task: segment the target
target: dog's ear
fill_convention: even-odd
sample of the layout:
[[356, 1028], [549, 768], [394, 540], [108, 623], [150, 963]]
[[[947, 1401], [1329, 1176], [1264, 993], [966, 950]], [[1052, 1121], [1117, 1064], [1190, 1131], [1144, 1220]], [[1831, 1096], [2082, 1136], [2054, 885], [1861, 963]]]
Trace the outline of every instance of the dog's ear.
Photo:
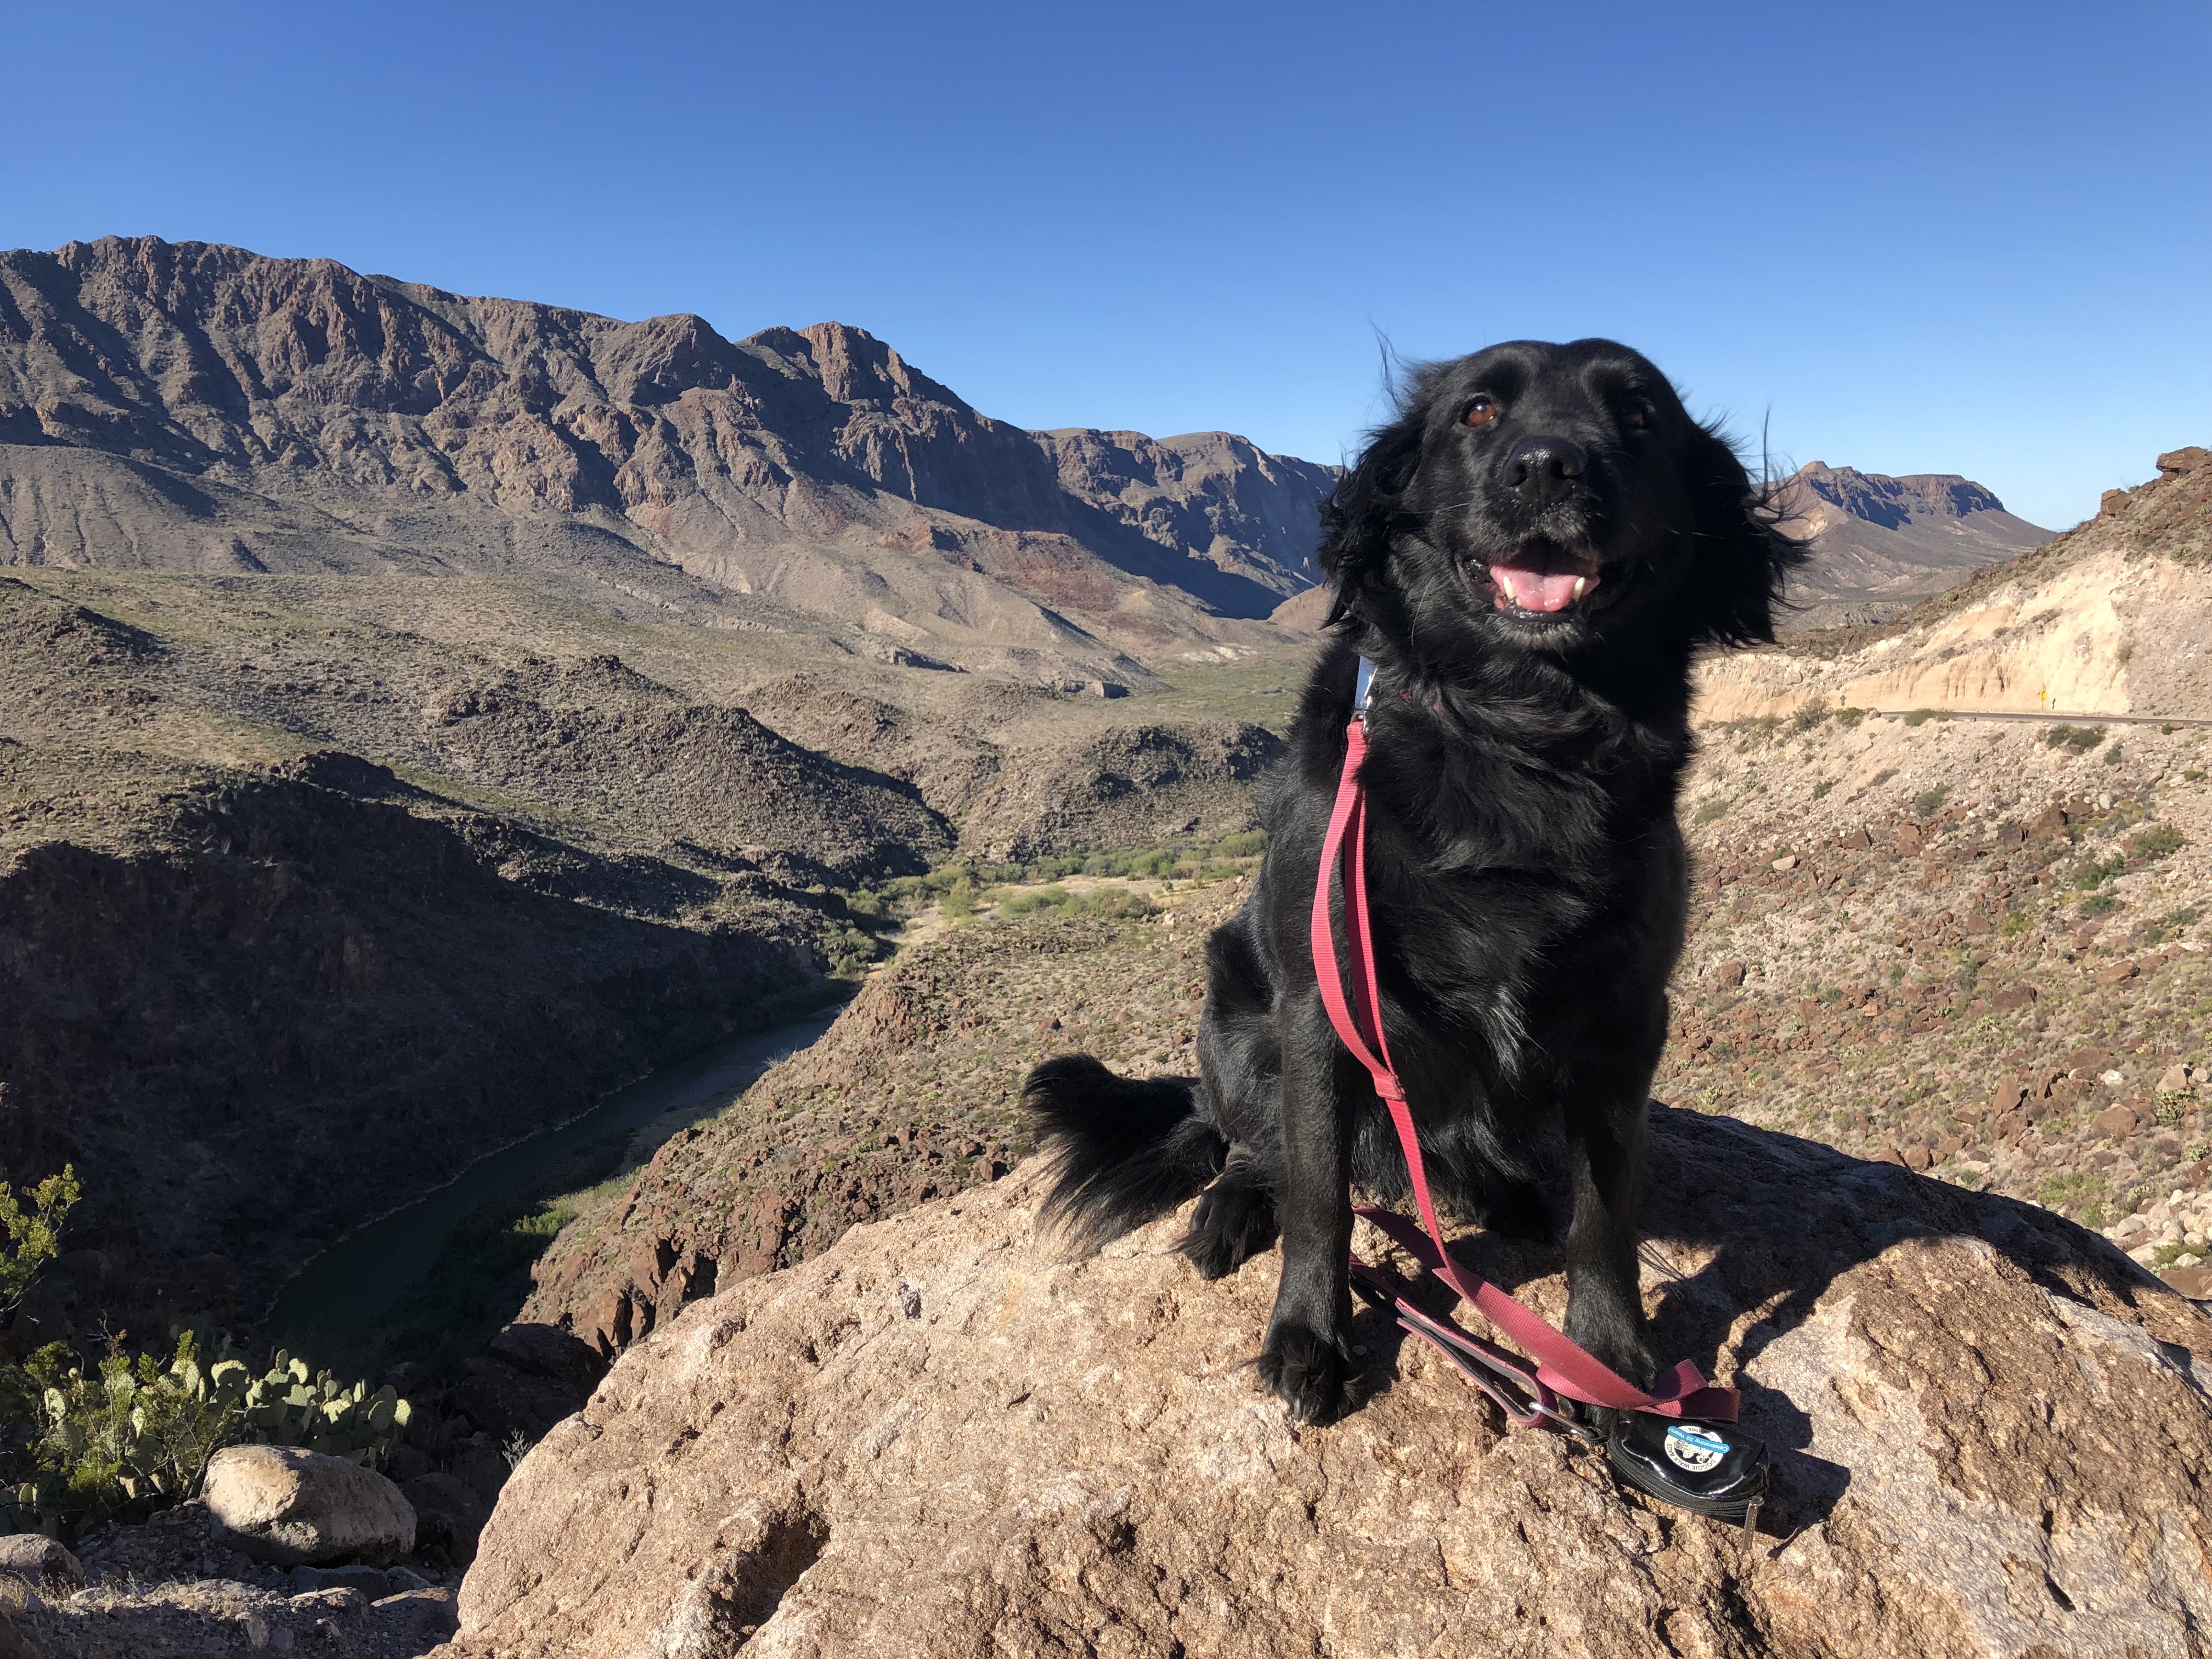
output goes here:
[[1416, 404], [1392, 423], [1372, 434], [1365, 451], [1321, 506], [1322, 538], [1316, 556], [1334, 591], [1325, 628], [1359, 612], [1358, 599], [1381, 582], [1394, 536], [1402, 522], [1401, 496], [1419, 459], [1424, 425], [1423, 410]]
[[1717, 432], [1702, 424], [1694, 428], [1690, 471], [1698, 493], [1693, 545], [1694, 578], [1691, 599], [1702, 638], [1729, 647], [1773, 641], [1776, 610], [1789, 573], [1807, 559], [1807, 544], [1787, 533], [1773, 484], [1753, 482], [1733, 446]]

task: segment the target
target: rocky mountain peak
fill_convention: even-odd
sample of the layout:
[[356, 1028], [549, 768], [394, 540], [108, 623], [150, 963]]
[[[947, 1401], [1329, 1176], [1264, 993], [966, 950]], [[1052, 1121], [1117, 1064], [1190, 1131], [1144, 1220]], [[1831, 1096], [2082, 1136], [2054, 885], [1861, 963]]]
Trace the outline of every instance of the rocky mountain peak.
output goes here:
[[1815, 460], [1793, 474], [1790, 484], [1851, 516], [1888, 528], [1899, 528], [1916, 517], [1962, 519], [1972, 513], [2004, 511], [2002, 501], [1987, 488], [1956, 474], [1929, 474], [1897, 477], [1865, 473], [1850, 467], [1834, 468]]

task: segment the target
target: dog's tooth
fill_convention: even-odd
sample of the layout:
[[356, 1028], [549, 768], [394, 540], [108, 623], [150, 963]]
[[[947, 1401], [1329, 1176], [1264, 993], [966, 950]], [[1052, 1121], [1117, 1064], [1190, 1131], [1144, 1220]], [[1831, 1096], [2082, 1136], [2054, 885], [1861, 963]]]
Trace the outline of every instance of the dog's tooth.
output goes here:
[[1498, 577], [1498, 580], [1507, 599], [1517, 605], [1518, 601], [1513, 587], [1510, 577], [1501, 573]]
[[1588, 587], [1588, 579], [1584, 577], [1577, 577], [1573, 586], [1573, 600], [1579, 601], [1584, 595]]

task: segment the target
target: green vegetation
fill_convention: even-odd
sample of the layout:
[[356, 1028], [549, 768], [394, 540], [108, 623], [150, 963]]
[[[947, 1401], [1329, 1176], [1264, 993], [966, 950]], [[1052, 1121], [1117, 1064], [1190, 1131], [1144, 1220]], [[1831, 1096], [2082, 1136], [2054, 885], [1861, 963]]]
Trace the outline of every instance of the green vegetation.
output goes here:
[[[241, 1442], [295, 1445], [377, 1468], [410, 1427], [410, 1408], [389, 1385], [372, 1393], [365, 1382], [346, 1383], [280, 1350], [260, 1376], [227, 1340], [215, 1345], [204, 1326], [179, 1329], [164, 1354], [128, 1352], [120, 1337], [110, 1338], [107, 1353], [91, 1366], [64, 1341], [47, 1343], [18, 1363], [0, 1364], [0, 1462], [9, 1471], [0, 1492], [0, 1522], [67, 1540], [94, 1524], [134, 1521], [193, 1497], [216, 1450]], [[19, 1301], [42, 1264], [56, 1255], [60, 1223], [82, 1194], [72, 1169], [16, 1194], [0, 1186], [0, 1219], [9, 1242], [0, 1255], [0, 1279]]]
[[2124, 846], [2128, 860], [2138, 866], [2150, 863], [2178, 851], [2186, 844], [2185, 838], [2179, 830], [2170, 825], [2160, 823], [2148, 827], [2130, 837]]
[[1853, 706], [1846, 706], [1838, 710], [1834, 717], [1839, 724], [1848, 729], [1853, 727], [1866, 716], [1867, 710]]
[[1882, 769], [1870, 781], [1869, 788], [1878, 787], [1896, 777], [1898, 774], [1895, 768]]
[[2100, 757], [2100, 763], [2106, 765], [2117, 765], [2123, 757], [2122, 745], [2117, 740], [2107, 749]]
[[1809, 702], [1801, 706], [1791, 718], [1790, 727], [1792, 735], [1802, 734], [1816, 728], [1832, 716], [1833, 712], [1822, 704], [1816, 702]]
[[2126, 859], [2121, 854], [2116, 854], [2105, 860], [2085, 860], [2077, 863], [2069, 878], [2069, 885], [2071, 890], [2093, 891], [2112, 878], [2122, 873], [2126, 866]]
[[1815, 783], [1811, 792], [1813, 799], [1816, 800], [1823, 799], [1832, 790], [1834, 784], [1832, 780], [1823, 780]]
[[2046, 746], [2053, 748], [2068, 747], [2081, 754], [2094, 748], [2104, 740], [2106, 729], [2101, 726], [2077, 727], [2068, 724], [2061, 724], [2052, 727], [2045, 738]]
[[1019, 894], [1003, 902], [999, 907], [1001, 915], [1018, 916], [1044, 909], [1053, 909], [1064, 915], [1098, 915], [1114, 917], [1133, 917], [1150, 914], [1153, 907], [1146, 896], [1123, 890], [1104, 889], [1080, 894], [1053, 884], [1036, 891]]
[[1948, 785], [1939, 785], [1922, 792], [1914, 797], [1912, 805], [1916, 813], [1923, 817], [1931, 815], [1940, 809], [1952, 793]]
[[21, 1198], [3, 1182], [0, 1182], [0, 1229], [6, 1232], [6, 1243], [0, 1247], [0, 1310], [12, 1308], [21, 1300], [41, 1264], [58, 1254], [59, 1231], [69, 1212], [82, 1194], [72, 1165], [65, 1165], [63, 1170], [22, 1191]]
[[15, 1487], [11, 1502], [17, 1524], [58, 1536], [72, 1535], [91, 1523], [137, 1519], [193, 1496], [214, 1452], [228, 1443], [294, 1444], [375, 1468], [406, 1431], [410, 1409], [389, 1385], [371, 1395], [364, 1382], [344, 1385], [326, 1370], [311, 1377], [306, 1363], [279, 1350], [269, 1372], [257, 1379], [225, 1342], [208, 1364], [201, 1364], [202, 1334], [186, 1329], [166, 1366], [149, 1355], [113, 1351], [88, 1374], [63, 1343], [50, 1344], [30, 1357], [9, 1383], [33, 1425], [29, 1453], [37, 1473]]
[[1939, 711], [1923, 708], [1911, 710], [1902, 716], [1903, 724], [1909, 727], [1916, 727], [1935, 719], [1948, 719], [1948, 715]]
[[2100, 890], [2092, 893], [2083, 900], [2079, 907], [2079, 913], [2085, 917], [2099, 917], [2108, 914], [2118, 908], [2118, 901], [2116, 896], [2108, 891]]
[[1692, 825], [1700, 827], [1715, 822], [1725, 816], [1731, 804], [1726, 796], [1715, 796], [1700, 804], [1692, 814]]

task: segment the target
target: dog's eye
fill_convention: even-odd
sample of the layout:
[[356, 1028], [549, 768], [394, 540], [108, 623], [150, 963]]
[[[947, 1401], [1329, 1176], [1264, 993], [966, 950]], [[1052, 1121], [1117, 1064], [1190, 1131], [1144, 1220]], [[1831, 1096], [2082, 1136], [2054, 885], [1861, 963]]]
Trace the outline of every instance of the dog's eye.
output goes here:
[[1484, 394], [1473, 399], [1462, 417], [1465, 424], [1477, 428], [1492, 423], [1500, 412], [1493, 399]]
[[1631, 428], [1642, 428], [1648, 425], [1649, 411], [1646, 406], [1640, 403], [1632, 403], [1623, 410], [1622, 419], [1624, 423]]

